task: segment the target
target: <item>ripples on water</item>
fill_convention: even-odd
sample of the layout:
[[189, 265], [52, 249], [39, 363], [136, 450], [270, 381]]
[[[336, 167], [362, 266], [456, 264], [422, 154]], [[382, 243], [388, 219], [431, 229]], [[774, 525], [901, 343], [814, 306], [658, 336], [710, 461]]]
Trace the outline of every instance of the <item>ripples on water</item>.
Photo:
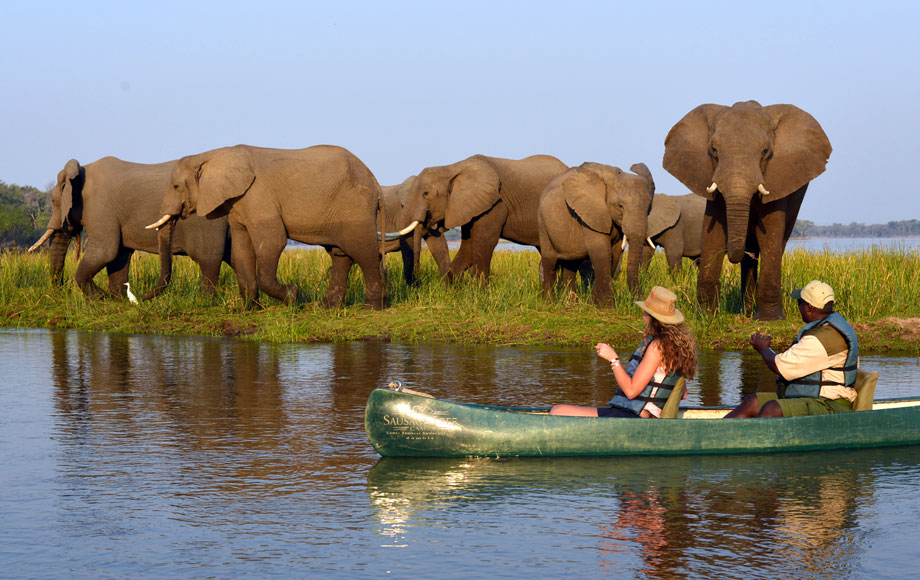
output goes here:
[[[610, 397], [609, 370], [587, 351], [442, 346], [418, 347], [373, 344], [280, 346], [221, 340], [0, 330], [0, 455], [2, 576], [29, 578], [168, 577], [349, 577], [362, 574], [451, 578], [544, 576], [777, 578], [895, 577], [920, 565], [914, 547], [920, 507], [920, 448], [727, 457], [410, 460], [380, 459], [366, 441], [362, 421], [367, 393], [391, 379], [448, 398], [482, 403], [542, 405], [562, 401], [602, 404]], [[758, 359], [737, 353], [702, 357], [699, 379], [691, 385], [691, 403], [734, 404], [744, 393], [771, 379]], [[863, 366], [880, 371], [879, 397], [916, 394], [920, 376], [916, 358], [863, 357]]]

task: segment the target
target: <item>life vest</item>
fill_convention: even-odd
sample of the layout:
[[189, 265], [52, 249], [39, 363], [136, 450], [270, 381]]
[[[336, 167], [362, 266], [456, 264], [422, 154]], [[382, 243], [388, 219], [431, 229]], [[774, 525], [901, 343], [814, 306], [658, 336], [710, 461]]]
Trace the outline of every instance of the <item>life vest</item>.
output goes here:
[[[677, 382], [682, 376], [678, 371], [668, 375], [660, 382], [651, 381], [634, 399], [628, 399], [619, 387], [609, 402], [611, 406], [622, 408], [632, 411], [638, 415], [648, 402], [660, 408], [663, 407]], [[640, 364], [648, 346], [652, 341], [654, 337], [646, 337], [633, 353], [624, 369], [631, 378]]]
[[[780, 398], [816, 398], [820, 396], [820, 390], [823, 385], [840, 385], [853, 388], [856, 380], [859, 351], [858, 342], [855, 332], [851, 325], [836, 311], [826, 318], [806, 324], [799, 332], [793, 344], [798, 343], [805, 334], [814, 336], [819, 340], [830, 355], [841, 351], [839, 340], [841, 336], [847, 347], [847, 357], [842, 367], [834, 367], [824, 370], [841, 371], [844, 375], [844, 382], [828, 381], [823, 378], [823, 371], [817, 371], [808, 375], [789, 381], [781, 378], [777, 379], [777, 392]], [[827, 324], [830, 328], [823, 326]]]

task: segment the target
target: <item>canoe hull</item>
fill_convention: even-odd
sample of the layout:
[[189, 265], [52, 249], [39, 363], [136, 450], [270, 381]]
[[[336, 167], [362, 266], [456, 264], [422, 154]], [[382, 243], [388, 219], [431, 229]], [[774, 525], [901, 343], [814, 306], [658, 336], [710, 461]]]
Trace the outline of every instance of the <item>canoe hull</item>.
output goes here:
[[365, 415], [365, 428], [370, 442], [383, 457], [464, 457], [471, 456], [504, 457], [650, 455], [755, 453], [891, 446], [920, 444], [920, 406], [906, 406], [889, 409], [816, 416], [769, 419], [671, 419], [651, 420], [554, 416], [512, 408], [458, 403], [386, 389], [375, 389], [369, 397]]

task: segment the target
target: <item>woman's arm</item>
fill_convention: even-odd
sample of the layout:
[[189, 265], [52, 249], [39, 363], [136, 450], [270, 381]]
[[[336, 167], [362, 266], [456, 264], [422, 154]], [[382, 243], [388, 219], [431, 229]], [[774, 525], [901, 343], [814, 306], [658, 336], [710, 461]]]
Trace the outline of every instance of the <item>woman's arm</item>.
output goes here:
[[622, 367], [618, 360], [611, 363], [615, 378], [620, 388], [628, 399], [634, 399], [648, 384], [652, 379], [661, 362], [661, 354], [658, 348], [657, 342], [653, 341], [646, 349], [646, 351], [640, 363], [633, 376], [631, 378]]

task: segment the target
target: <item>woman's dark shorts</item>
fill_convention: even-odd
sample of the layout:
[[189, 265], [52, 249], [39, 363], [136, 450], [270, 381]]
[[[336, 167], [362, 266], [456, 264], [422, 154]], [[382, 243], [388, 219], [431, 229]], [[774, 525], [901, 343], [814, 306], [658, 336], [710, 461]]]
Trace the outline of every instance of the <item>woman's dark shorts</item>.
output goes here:
[[601, 407], [597, 408], [598, 413], [598, 417], [632, 418], [639, 418], [639, 415], [630, 410], [619, 407], [609, 406], [611, 407]]

